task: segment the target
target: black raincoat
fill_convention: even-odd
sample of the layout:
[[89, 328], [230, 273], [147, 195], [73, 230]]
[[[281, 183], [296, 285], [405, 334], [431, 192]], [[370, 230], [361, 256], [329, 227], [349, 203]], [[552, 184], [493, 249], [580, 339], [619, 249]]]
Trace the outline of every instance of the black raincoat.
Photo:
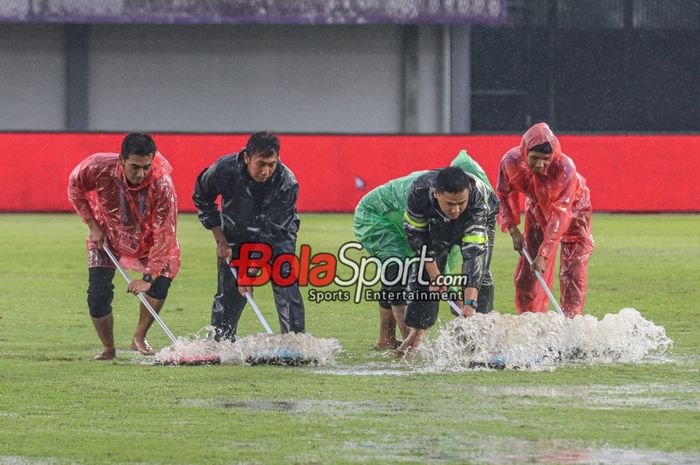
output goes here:
[[[295, 241], [300, 222], [295, 208], [298, 195], [298, 185], [294, 174], [280, 161], [271, 177], [265, 183], [259, 183], [249, 176], [242, 152], [222, 157], [200, 174], [196, 180], [193, 201], [198, 210], [200, 222], [209, 230], [220, 225], [229, 243], [238, 243], [254, 241], [266, 242], [272, 245], [282, 242]], [[222, 207], [220, 212], [215, 200], [220, 194], [222, 198]]]
[[[207, 230], [220, 226], [232, 249], [234, 259], [238, 256], [240, 245], [246, 242], [264, 242], [272, 247], [273, 259], [281, 254], [295, 253], [297, 233], [300, 223], [296, 210], [296, 203], [298, 195], [298, 184], [292, 172], [280, 162], [269, 179], [262, 184], [249, 176], [242, 152], [222, 157], [202, 172], [196, 180], [193, 201], [198, 210], [200, 220]], [[227, 264], [218, 260], [218, 288], [213, 302], [211, 324], [216, 327], [216, 338], [234, 340], [238, 322], [247, 300], [238, 292], [237, 284]], [[273, 282], [272, 287], [282, 332], [305, 332], [304, 306], [297, 283], [287, 286], [280, 286]], [[282, 268], [282, 274], [286, 277], [291, 270], [288, 266]], [[216, 203], [216, 199], [221, 194], [221, 211]]]
[[427, 256], [438, 258], [445, 256], [453, 245], [460, 245], [463, 258], [462, 274], [468, 276], [469, 283], [466, 287], [480, 288], [488, 267], [487, 259], [490, 236], [494, 232], [499, 205], [499, 201], [495, 193], [488, 186], [471, 174], [467, 173], [469, 196], [467, 207], [457, 219], [451, 220], [443, 214], [431, 190], [440, 170], [433, 170], [417, 178], [410, 189], [407, 202], [407, 210], [404, 216], [404, 226], [410, 246], [418, 256], [423, 245], [427, 246]]

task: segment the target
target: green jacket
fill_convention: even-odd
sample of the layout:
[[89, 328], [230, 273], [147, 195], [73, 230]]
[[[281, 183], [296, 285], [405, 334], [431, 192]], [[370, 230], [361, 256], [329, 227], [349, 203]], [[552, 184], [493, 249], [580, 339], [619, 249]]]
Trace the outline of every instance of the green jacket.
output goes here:
[[[356, 238], [367, 250], [369, 254], [378, 258], [383, 261], [391, 257], [405, 258], [413, 256], [413, 252], [409, 246], [403, 228], [403, 217], [406, 207], [409, 188], [415, 179], [428, 171], [424, 170], [414, 172], [408, 175], [388, 182], [372, 190], [363, 197], [356, 207], [353, 228]], [[462, 150], [452, 162], [450, 166], [456, 166], [473, 175], [482, 181], [493, 190], [484, 170], [467, 154], [466, 150]], [[462, 260], [459, 251], [455, 249], [451, 252], [448, 262], [450, 269], [457, 269], [456, 264]]]

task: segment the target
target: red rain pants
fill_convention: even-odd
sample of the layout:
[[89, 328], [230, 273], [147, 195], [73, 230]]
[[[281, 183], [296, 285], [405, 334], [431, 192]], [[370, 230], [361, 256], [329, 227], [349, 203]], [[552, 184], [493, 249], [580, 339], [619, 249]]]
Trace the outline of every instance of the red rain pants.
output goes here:
[[[572, 238], [571, 231], [591, 231], [591, 218], [589, 213], [586, 217], [572, 220], [566, 239], [561, 242], [559, 279], [560, 283], [561, 299], [560, 304], [563, 311], [567, 317], [572, 318], [577, 315], [582, 315], [584, 310], [587, 286], [587, 266], [594, 247], [590, 235]], [[515, 285], [516, 307], [519, 314], [526, 312], [546, 312], [548, 305], [548, 297], [530, 267], [525, 257], [521, 256], [516, 269], [514, 281]], [[534, 259], [543, 240], [542, 230], [528, 208], [525, 215], [525, 245]], [[546, 261], [547, 266], [543, 278], [551, 290], [554, 276], [555, 258]]]

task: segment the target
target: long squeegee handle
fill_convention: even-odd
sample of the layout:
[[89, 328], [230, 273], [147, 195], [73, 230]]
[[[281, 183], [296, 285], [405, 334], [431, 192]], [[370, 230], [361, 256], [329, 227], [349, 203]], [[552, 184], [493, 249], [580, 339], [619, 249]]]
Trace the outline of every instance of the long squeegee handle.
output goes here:
[[[173, 344], [176, 343], [176, 338], [156, 312], [141, 292], [137, 294], [138, 297], [147, 309], [151, 315], [158, 323], [166, 334], [171, 340]], [[105, 242], [103, 245], [103, 249], [107, 254], [117, 269], [127, 282], [130, 285], [132, 281], [112, 252], [109, 246]]]
[[[247, 300], [253, 309], [261, 323], [269, 335], [273, 333], [273, 332], [258, 307], [255, 303], [252, 297], [248, 291], [246, 291], [245, 296]], [[229, 268], [233, 274], [235, 279], [238, 280], [238, 275], [234, 267], [230, 266]]]
[[456, 317], [460, 317], [462, 314], [462, 312], [458, 305], [453, 301], [452, 300], [448, 300], [448, 302], [453, 311], [452, 313], [455, 314]]
[[[549, 299], [556, 309], [559, 315], [564, 315], [563, 312], [554, 296], [547, 285], [539, 271], [533, 270], [537, 279], [543, 288]], [[524, 246], [523, 245], [522, 250], [523, 254], [531, 267], [534, 261], [533, 260]]]

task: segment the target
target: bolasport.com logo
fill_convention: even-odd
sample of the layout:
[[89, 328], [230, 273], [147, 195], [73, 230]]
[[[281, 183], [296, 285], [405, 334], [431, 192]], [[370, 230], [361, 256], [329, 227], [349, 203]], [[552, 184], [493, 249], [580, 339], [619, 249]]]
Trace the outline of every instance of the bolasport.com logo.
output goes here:
[[[231, 259], [230, 266], [238, 269], [238, 284], [244, 286], [261, 286], [271, 282], [279, 286], [289, 286], [296, 283], [301, 287], [312, 287], [308, 292], [308, 300], [315, 303], [330, 301], [352, 301], [359, 304], [363, 299], [367, 301], [435, 301], [444, 300], [463, 301], [462, 287], [467, 284], [467, 277], [462, 275], [439, 275], [433, 283], [423, 279], [426, 266], [433, 259], [427, 255], [427, 246], [423, 247], [419, 256], [401, 259], [394, 257], [383, 262], [376, 257], [360, 256], [364, 246], [357, 242], [349, 242], [342, 245], [336, 254], [326, 252], [313, 254], [310, 245], [300, 245], [299, 255], [289, 253], [273, 256], [273, 247], [266, 243], [241, 243], [238, 257]], [[411, 290], [407, 289], [412, 267], [417, 267], [417, 281], [421, 289]], [[322, 289], [333, 285], [342, 288], [334, 291]], [[391, 273], [386, 272], [392, 265], [395, 270]], [[377, 284], [381, 284], [382, 289], [375, 289]], [[454, 286], [458, 290], [448, 290]]]

